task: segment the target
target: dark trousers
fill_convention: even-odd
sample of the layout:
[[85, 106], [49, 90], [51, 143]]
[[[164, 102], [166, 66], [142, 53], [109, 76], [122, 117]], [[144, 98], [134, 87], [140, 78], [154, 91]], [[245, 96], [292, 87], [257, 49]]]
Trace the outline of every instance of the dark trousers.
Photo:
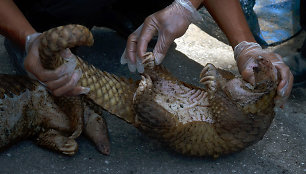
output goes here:
[[306, 29], [306, 0], [300, 0], [300, 22], [301, 26], [305, 31]]
[[[306, 0], [300, 0], [300, 24], [303, 30], [306, 31]], [[301, 49], [301, 53], [302, 57], [306, 58], [306, 40], [305, 38], [303, 45]]]
[[17, 5], [35, 29], [40, 32], [62, 25], [71, 24], [81, 24], [90, 28], [94, 26], [102, 26], [111, 28], [117, 25], [119, 30], [120, 28], [119, 23], [130, 21], [135, 26], [134, 30], [142, 23], [147, 16], [169, 5], [173, 0], [124, 0], [25, 0], [14, 0]]
[[[173, 0], [128, 0], [130, 1], [122, 0], [14, 0], [16, 4], [36, 31], [42, 32], [55, 27], [68, 24], [80, 24], [90, 28], [94, 26], [108, 27], [115, 30], [124, 37], [126, 37], [132, 32], [137, 29], [137, 27], [141, 25], [147, 16], [165, 7], [173, 2]], [[11, 57], [16, 68], [17, 73], [21, 74], [25, 74], [25, 70], [23, 64], [25, 53], [11, 41], [6, 38], [4, 44], [9, 55]]]

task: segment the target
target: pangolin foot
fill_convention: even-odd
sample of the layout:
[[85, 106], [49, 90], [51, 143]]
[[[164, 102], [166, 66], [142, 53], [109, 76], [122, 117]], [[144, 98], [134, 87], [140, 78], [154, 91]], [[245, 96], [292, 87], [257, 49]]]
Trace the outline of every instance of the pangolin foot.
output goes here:
[[66, 155], [67, 155], [71, 156], [75, 154], [78, 148], [78, 145], [74, 139], [67, 139], [66, 143], [63, 146], [59, 147], [59, 151]]
[[144, 60], [142, 62], [144, 65], [145, 69], [153, 70], [155, 66], [155, 62], [154, 57], [152, 53], [146, 53], [145, 56]]
[[68, 155], [70, 156], [75, 154], [78, 148], [78, 144], [77, 143], [74, 139], [67, 137], [61, 134], [62, 133], [58, 131], [53, 129], [51, 129], [45, 132], [41, 133], [40, 133], [37, 139], [37, 143], [38, 145], [46, 147], [52, 150], [57, 151], [63, 154]]
[[209, 93], [213, 93], [215, 92], [217, 87], [216, 78], [217, 70], [214, 65], [210, 64], [207, 64], [203, 69], [200, 75], [200, 82], [204, 85], [205, 85], [208, 90]]
[[140, 81], [139, 86], [137, 89], [133, 99], [134, 102], [137, 99], [134, 97], [138, 96], [142, 96], [144, 93], [148, 93], [149, 95], [153, 93], [152, 92], [153, 83], [149, 75], [145, 75], [140, 77], [143, 79]]

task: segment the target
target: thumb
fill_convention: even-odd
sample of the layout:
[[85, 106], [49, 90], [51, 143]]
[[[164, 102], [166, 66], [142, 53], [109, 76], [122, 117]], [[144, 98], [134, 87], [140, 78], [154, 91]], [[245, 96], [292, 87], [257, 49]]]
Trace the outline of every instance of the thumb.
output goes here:
[[243, 79], [249, 83], [253, 85], [255, 85], [255, 79], [254, 75], [253, 70], [249, 69], [244, 69], [241, 73]]
[[161, 64], [171, 44], [173, 43], [174, 39], [170, 38], [167, 38], [162, 35], [161, 34], [158, 38], [157, 42], [153, 51], [153, 54], [155, 58], [155, 61], [156, 65], [157, 65]]
[[157, 65], [161, 64], [165, 56], [165, 55], [155, 51], [154, 49], [153, 54], [155, 58], [155, 64]]

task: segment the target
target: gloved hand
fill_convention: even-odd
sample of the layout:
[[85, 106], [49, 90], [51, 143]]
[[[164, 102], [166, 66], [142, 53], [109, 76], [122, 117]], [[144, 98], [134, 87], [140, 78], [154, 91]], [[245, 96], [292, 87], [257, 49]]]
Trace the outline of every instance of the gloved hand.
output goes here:
[[71, 96], [88, 93], [90, 89], [80, 86], [76, 86], [78, 81], [82, 75], [82, 72], [79, 70], [75, 70], [76, 65], [76, 61], [75, 54], [74, 56], [68, 48], [61, 53], [63, 58], [68, 61], [55, 70], [47, 70], [42, 67], [40, 60], [39, 53], [38, 49], [40, 40], [40, 33], [34, 33], [27, 37], [25, 46], [26, 56], [24, 62], [24, 66], [30, 78], [37, 80], [49, 90], [53, 95], [58, 96]]
[[[234, 49], [234, 55], [239, 71], [243, 78], [245, 80], [254, 85], [255, 79], [253, 72], [253, 68], [255, 65], [254, 59], [259, 56], [265, 57], [270, 60], [273, 65], [274, 65], [280, 76], [280, 81], [277, 88], [277, 95], [275, 101], [277, 107], [283, 107], [283, 105], [289, 96], [291, 92], [293, 84], [293, 76], [289, 68], [283, 61], [280, 55], [275, 53], [264, 50], [262, 48], [259, 44], [253, 42], [249, 42], [243, 41], [237, 45]], [[277, 76], [277, 74], [274, 75]]]
[[155, 59], [156, 64], [160, 64], [165, 56], [168, 49], [175, 39], [183, 35], [186, 31], [191, 22], [196, 22], [202, 19], [200, 15], [189, 0], [175, 0], [173, 3], [164, 9], [153, 14], [147, 17], [142, 25], [134, 32], [130, 35], [128, 39], [126, 48], [121, 58], [121, 63], [123, 64], [128, 63], [130, 71], [134, 72], [137, 68], [140, 73], [144, 72], [141, 66], [141, 61], [145, 53], [146, 53], [148, 44], [154, 35], [158, 33], [158, 39], [153, 52]]

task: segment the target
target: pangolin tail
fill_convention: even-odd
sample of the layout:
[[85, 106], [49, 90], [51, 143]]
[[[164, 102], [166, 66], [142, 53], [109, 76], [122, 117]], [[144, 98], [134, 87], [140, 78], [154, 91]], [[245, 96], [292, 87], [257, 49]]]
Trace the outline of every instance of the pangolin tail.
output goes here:
[[[134, 123], [135, 114], [132, 103], [132, 99], [135, 91], [136, 91], [136, 83], [130, 80], [122, 78], [112, 74], [98, 70], [93, 66], [88, 64], [81, 59], [77, 57], [77, 65], [76, 69], [80, 69], [83, 73], [78, 85], [90, 88], [90, 92], [85, 97], [90, 106], [98, 106], [119, 117], [130, 123]], [[84, 45], [91, 46], [93, 43], [93, 37], [90, 31], [86, 27], [79, 25], [68, 25], [50, 29], [42, 34], [39, 51], [43, 66], [47, 69], [55, 69], [64, 63], [66, 61], [59, 55], [62, 50], [76, 46]]]

